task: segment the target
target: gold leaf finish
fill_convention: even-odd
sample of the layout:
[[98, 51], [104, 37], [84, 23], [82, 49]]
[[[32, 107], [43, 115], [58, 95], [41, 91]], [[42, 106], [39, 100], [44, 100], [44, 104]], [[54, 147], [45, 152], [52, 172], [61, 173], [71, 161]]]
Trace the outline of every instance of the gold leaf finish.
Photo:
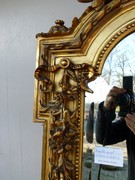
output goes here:
[[[36, 68], [34, 73], [35, 79], [34, 102], [34, 110], [33, 121], [36, 122], [43, 123], [43, 138], [42, 161], [42, 180], [82, 180], [82, 174], [83, 134], [84, 109], [85, 95], [85, 91], [93, 93], [94, 89], [91, 89], [91, 82], [93, 81], [101, 74], [106, 58], [112, 49], [118, 42], [129, 34], [135, 31], [135, 0], [94, 0], [90, 1], [90, 6], [85, 11], [80, 18], [73, 18], [72, 25], [70, 28], [65, 27], [63, 20], [56, 20], [55, 25], [51, 27], [48, 33], [37, 33], [37, 55]], [[87, 2], [83, 0], [79, 2]]]

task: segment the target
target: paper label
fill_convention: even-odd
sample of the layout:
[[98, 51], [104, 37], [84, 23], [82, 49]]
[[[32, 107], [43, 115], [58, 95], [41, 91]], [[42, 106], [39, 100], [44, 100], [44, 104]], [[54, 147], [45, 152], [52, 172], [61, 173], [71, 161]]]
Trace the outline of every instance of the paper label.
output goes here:
[[96, 146], [95, 148], [94, 155], [94, 163], [108, 165], [120, 167], [123, 167], [123, 150], [120, 148], [104, 147], [100, 146]]

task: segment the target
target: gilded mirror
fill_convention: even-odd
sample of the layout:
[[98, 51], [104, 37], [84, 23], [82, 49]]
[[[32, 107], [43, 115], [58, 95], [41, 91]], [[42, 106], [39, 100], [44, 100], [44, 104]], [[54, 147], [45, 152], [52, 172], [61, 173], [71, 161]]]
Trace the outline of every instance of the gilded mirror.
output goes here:
[[39, 33], [36, 35], [37, 41], [37, 51], [35, 75], [34, 106], [34, 113], [33, 121], [39, 123], [43, 123], [43, 134], [42, 157], [42, 171], [41, 180], [81, 180], [82, 178], [83, 141], [84, 131], [84, 114], [85, 92], [92, 93], [94, 90], [87, 84], [93, 81], [102, 74], [102, 70], [107, 57], [113, 48], [119, 42], [125, 37], [135, 31], [135, 0], [116, 0], [106, 1], [102, 0], [100, 1], [94, 0], [82, 15], [80, 18], [75, 17], [72, 22], [72, 26], [69, 28], [65, 27], [63, 20], [56, 20], [55, 24], [48, 33]]
[[[135, 73], [134, 71], [135, 63], [134, 59], [135, 57], [135, 51], [134, 47], [135, 39], [135, 32], [134, 32], [129, 35], [121, 40], [111, 51], [106, 59], [105, 63], [103, 67], [101, 76], [100, 76], [94, 81], [89, 84], [94, 91], [94, 93], [90, 94], [86, 92], [85, 97], [85, 102], [84, 125], [84, 129], [83, 152], [83, 159], [82, 178], [83, 180], [94, 179], [98, 179], [97, 177], [99, 168], [99, 164], [94, 163], [94, 153], [95, 147], [99, 145], [96, 140], [96, 124], [98, 107], [100, 102], [104, 101], [109, 91], [113, 86], [122, 87], [123, 87], [123, 77], [129, 78], [130, 77], [134, 77]], [[126, 144], [126, 141], [121, 142], [108, 147], [114, 147], [122, 150], [123, 154], [123, 165], [124, 166], [120, 167], [116, 165], [114, 166], [106, 165], [102, 165], [100, 177], [100, 179], [116, 179], [122, 180], [127, 179], [128, 161]], [[135, 78], [132, 79], [133, 87], [133, 91], [135, 91]], [[118, 118], [119, 110], [119, 108], [117, 108], [115, 114], [116, 112], [116, 118]]]

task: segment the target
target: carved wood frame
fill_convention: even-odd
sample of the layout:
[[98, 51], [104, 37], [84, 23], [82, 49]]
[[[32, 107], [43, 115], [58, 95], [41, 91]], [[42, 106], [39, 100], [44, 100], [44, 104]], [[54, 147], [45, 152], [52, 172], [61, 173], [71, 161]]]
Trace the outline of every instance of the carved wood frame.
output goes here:
[[33, 121], [38, 123], [38, 122], [43, 124], [43, 135], [42, 158], [42, 171], [41, 180], [81, 180], [82, 176], [82, 160], [83, 138], [84, 103], [85, 99], [85, 91], [90, 92], [94, 91], [89, 88], [87, 83], [94, 80], [102, 73], [102, 69], [107, 56], [114, 46], [122, 39], [131, 33], [135, 31], [135, 0], [112, 0], [108, 3], [104, 3], [104, 1], [99, 5], [96, 0], [92, 2], [97, 6], [89, 6], [79, 19], [74, 17], [71, 28], [65, 28], [63, 20], [57, 20], [56, 25], [52, 27], [48, 33], [41, 33], [37, 34], [37, 52], [35, 76], [34, 103], [34, 113]]

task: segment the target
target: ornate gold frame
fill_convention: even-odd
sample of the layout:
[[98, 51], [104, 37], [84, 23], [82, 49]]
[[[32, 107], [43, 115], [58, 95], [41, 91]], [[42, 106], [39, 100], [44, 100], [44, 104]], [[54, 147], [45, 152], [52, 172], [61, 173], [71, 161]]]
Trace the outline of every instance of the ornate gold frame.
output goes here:
[[94, 0], [90, 6], [85, 11], [80, 18], [73, 18], [72, 25], [70, 28], [65, 27], [63, 20], [57, 20], [56, 25], [52, 27], [48, 33], [40, 33], [36, 35], [38, 43], [37, 46], [37, 55], [35, 75], [34, 106], [34, 116], [33, 121], [36, 122], [43, 123], [43, 135], [42, 158], [42, 180], [81, 180], [82, 176], [82, 160], [83, 138], [84, 103], [85, 99], [85, 91], [92, 93], [92, 90], [88, 87], [88, 83], [94, 80], [102, 73], [102, 69], [107, 56], [114, 46], [122, 39], [131, 33], [135, 31], [135, 0], [111, 0], [107, 2], [103, 0]]

